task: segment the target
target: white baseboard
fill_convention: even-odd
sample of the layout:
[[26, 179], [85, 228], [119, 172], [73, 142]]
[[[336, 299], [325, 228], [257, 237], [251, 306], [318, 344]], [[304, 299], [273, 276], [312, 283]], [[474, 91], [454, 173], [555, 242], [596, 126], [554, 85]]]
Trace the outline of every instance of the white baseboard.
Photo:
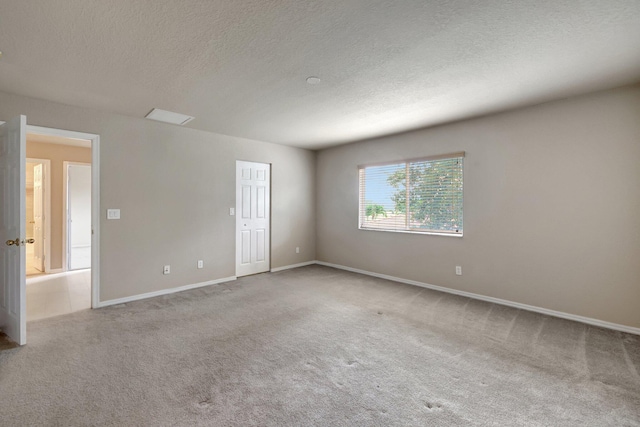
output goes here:
[[468, 292], [425, 283], [421, 282], [387, 275], [330, 263], [316, 260], [316, 264], [380, 278], [412, 285], [452, 294], [520, 309], [575, 321], [591, 325], [623, 332], [640, 335], [640, 328], [633, 327], [586, 317], [553, 310], [510, 301]]
[[188, 290], [222, 283], [236, 280], [237, 276], [232, 276], [228, 277], [204, 282], [167, 289], [122, 298], [104, 301], [99, 302], [97, 308], [100, 308], [149, 298], [165, 295]]
[[302, 267], [318, 263], [318, 261], [312, 260], [313, 261], [309, 261], [301, 263], [284, 266], [270, 269], [270, 272], [276, 272], [295, 268]]

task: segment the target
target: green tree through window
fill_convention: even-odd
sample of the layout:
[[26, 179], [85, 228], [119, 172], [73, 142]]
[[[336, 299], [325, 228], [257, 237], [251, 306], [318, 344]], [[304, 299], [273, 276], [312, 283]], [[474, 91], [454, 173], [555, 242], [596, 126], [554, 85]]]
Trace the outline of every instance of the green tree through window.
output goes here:
[[387, 218], [387, 214], [385, 209], [384, 206], [377, 204], [368, 203], [366, 207], [366, 216], [376, 220], [377, 215], [381, 215]]

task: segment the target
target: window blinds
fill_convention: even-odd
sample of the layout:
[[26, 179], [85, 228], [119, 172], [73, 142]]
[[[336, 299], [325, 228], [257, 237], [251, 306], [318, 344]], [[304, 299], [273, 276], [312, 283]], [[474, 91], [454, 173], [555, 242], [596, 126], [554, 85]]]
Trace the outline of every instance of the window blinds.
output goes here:
[[359, 166], [359, 227], [362, 229], [453, 234], [461, 235], [463, 231], [463, 166], [464, 152], [446, 155], [402, 161]]

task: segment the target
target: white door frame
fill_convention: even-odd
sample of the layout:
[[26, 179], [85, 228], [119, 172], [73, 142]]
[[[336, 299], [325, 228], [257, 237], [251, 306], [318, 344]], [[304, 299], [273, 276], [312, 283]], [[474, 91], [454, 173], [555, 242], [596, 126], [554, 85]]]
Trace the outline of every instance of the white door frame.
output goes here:
[[62, 246], [63, 247], [62, 254], [62, 265], [64, 271], [69, 271], [69, 261], [68, 257], [69, 245], [68, 222], [68, 170], [69, 166], [75, 165], [80, 166], [87, 166], [92, 167], [91, 163], [68, 161], [63, 161], [63, 193], [62, 201], [63, 199], [62, 214], [62, 233], [63, 237]]
[[44, 197], [44, 214], [45, 218], [44, 223], [44, 238], [45, 242], [44, 249], [44, 265], [45, 273], [52, 273], [50, 265], [51, 241], [51, 164], [50, 159], [28, 158], [27, 156], [26, 161], [28, 163], [37, 163], [44, 164], [45, 167], [43, 187]]
[[46, 135], [59, 136], [68, 138], [88, 140], [91, 142], [92, 165], [92, 202], [92, 242], [91, 265], [92, 308], [98, 308], [100, 300], [100, 194], [100, 135], [38, 126], [27, 125], [27, 132], [32, 133]]

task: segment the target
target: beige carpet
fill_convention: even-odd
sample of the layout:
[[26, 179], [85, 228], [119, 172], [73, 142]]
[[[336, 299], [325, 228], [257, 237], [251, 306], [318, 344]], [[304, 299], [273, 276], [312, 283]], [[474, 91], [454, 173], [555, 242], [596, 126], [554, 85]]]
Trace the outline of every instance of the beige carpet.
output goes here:
[[640, 426], [640, 337], [592, 327], [563, 320], [319, 266], [310, 267], [244, 278], [234, 282], [99, 310], [86, 311], [30, 323], [28, 346], [0, 352], [0, 425], [230, 426]]

